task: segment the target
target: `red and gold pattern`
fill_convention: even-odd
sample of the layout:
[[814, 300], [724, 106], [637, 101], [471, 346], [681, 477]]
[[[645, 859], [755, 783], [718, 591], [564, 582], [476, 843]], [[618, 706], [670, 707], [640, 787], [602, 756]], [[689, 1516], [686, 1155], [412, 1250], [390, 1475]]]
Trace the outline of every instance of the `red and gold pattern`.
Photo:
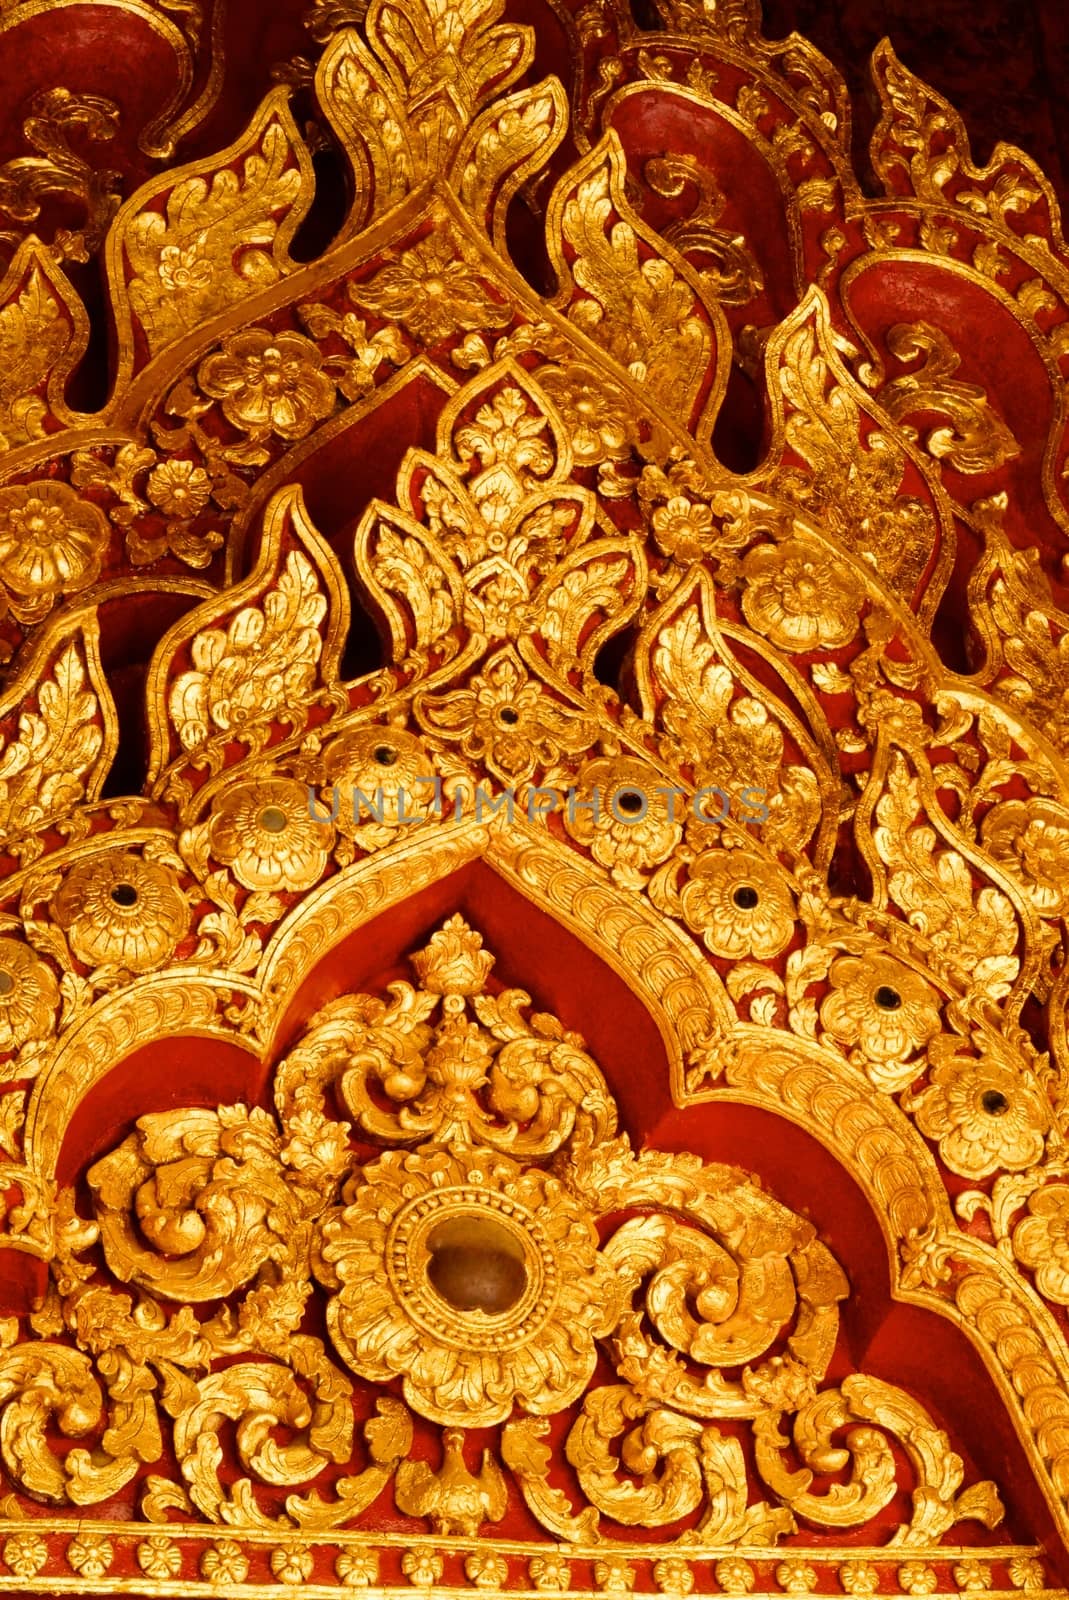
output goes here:
[[[0, 646], [8, 675], [0, 697], [0, 1587], [26, 1593], [505, 1592], [706, 1595], [1063, 1593], [1069, 1570], [1069, 418], [1069, 258], [1052, 189], [1030, 158], [1004, 143], [978, 167], [955, 111], [880, 46], [873, 199], [854, 175], [845, 88], [813, 46], [764, 40], [756, 0], [658, 0], [659, 27], [643, 28], [621, 0], [460, 0], [279, 5], [257, 70], [223, 93], [250, 5], [33, 0], [0, 10], [0, 41], [26, 60], [0, 175]], [[107, 13], [108, 53], [59, 48], [57, 28]], [[745, 389], [764, 397], [764, 434], [747, 438]]]

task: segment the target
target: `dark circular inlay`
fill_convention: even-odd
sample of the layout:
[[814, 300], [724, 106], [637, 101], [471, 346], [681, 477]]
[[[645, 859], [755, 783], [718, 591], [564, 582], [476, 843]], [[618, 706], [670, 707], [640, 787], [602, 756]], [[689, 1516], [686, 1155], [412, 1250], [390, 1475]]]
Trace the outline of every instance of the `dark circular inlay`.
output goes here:
[[622, 789], [616, 792], [615, 800], [617, 808], [622, 812], [628, 815], [636, 815], [642, 810], [645, 802], [643, 794], [639, 791], [634, 789]]
[[374, 749], [373, 756], [376, 763], [385, 766], [392, 766], [398, 760], [398, 751], [393, 747], [386, 744], [381, 744]]
[[427, 1267], [428, 1278], [439, 1295], [460, 1312], [480, 1311], [489, 1315], [499, 1314], [511, 1308], [523, 1296], [527, 1279], [521, 1248], [515, 1236], [493, 1219], [469, 1216], [452, 1218], [433, 1229], [426, 1242], [432, 1258]]
[[499, 721], [507, 725], [515, 725], [520, 721], [519, 714], [515, 709], [509, 706], [505, 706], [498, 712]]
[[4, 969], [0, 969], [0, 994], [7, 994], [11, 992], [14, 987], [14, 980], [11, 974]]
[[877, 1006], [881, 1009], [891, 1011], [897, 1010], [902, 1004], [901, 997], [895, 989], [886, 985], [881, 985], [875, 992], [874, 999]]
[[285, 812], [277, 806], [266, 806], [260, 814], [259, 821], [264, 830], [273, 834], [278, 834], [285, 830], [288, 820]]
[[739, 908], [745, 910], [755, 909], [759, 902], [759, 893], [752, 887], [745, 884], [735, 889], [732, 898], [735, 905]]
[[139, 897], [137, 889], [131, 884], [120, 882], [114, 886], [111, 892], [111, 897], [115, 903], [123, 907], [131, 907], [137, 903]]
[[1005, 1095], [996, 1090], [986, 1090], [981, 1097], [981, 1103], [985, 1112], [994, 1116], [1005, 1114], [1009, 1107], [1009, 1103]]

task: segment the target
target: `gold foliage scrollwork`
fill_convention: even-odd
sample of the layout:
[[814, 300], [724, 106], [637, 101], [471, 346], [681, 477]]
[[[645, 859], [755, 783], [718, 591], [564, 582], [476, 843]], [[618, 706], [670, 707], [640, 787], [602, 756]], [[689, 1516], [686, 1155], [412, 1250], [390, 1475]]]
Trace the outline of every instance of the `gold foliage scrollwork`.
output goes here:
[[946, 333], [926, 323], [896, 324], [887, 333], [887, 348], [902, 362], [924, 357], [922, 365], [888, 381], [878, 392], [879, 402], [901, 426], [912, 412], [945, 414], [947, 421], [927, 434], [923, 446], [931, 455], [963, 473], [985, 473], [1020, 454], [1019, 446], [1007, 426], [988, 404], [984, 389], [952, 377], [961, 363]]
[[869, 400], [841, 363], [818, 295], [812, 290], [805, 301], [769, 341], [768, 354], [787, 444], [805, 462], [805, 469], [789, 468], [780, 474], [778, 488], [790, 500], [820, 520], [860, 554], [879, 564], [894, 590], [908, 600], [940, 537], [936, 510], [931, 502], [901, 491], [907, 460], [906, 447], [885, 429], [862, 429], [862, 417]]
[[19, 244], [0, 286], [0, 437], [6, 450], [46, 436], [45, 420], [51, 417], [67, 422], [74, 419], [63, 397], [66, 381], [82, 354], [88, 337], [88, 322], [83, 305], [49, 251], [32, 237]]
[[[788, 1441], [779, 1433], [776, 1416], [770, 1413], [759, 1418], [755, 1427], [760, 1473], [782, 1494], [796, 1514], [831, 1526], [848, 1527], [863, 1523], [889, 1502], [896, 1490], [896, 1466], [886, 1438], [869, 1424], [885, 1428], [907, 1452], [920, 1480], [913, 1497], [913, 1517], [892, 1537], [895, 1545], [928, 1547], [960, 1518], [977, 1519], [992, 1527], [1000, 1521], [1004, 1510], [992, 1483], [977, 1484], [959, 1495], [963, 1466], [944, 1435], [910, 1397], [898, 1389], [867, 1376], [854, 1375], [809, 1402], [796, 1417], [793, 1433], [798, 1453], [807, 1464], [803, 1472], [785, 1473], [776, 1453]], [[816, 1498], [809, 1490], [813, 1468], [824, 1473], [850, 1460], [851, 1480]], [[852, 1426], [841, 1449], [833, 1445], [832, 1435], [846, 1423]]]
[[482, 0], [461, 12], [447, 11], [425, 0], [404, 11], [391, 0], [372, 0], [365, 20], [366, 42], [351, 28], [338, 31], [320, 60], [316, 85], [322, 104], [357, 166], [358, 195], [355, 221], [363, 224], [384, 213], [420, 183], [456, 167], [462, 191], [486, 205], [497, 186], [497, 177], [516, 164], [515, 182], [521, 181], [532, 138], [546, 138], [551, 148], [563, 132], [562, 105], [552, 90], [520, 91], [509, 106], [498, 101], [479, 118], [488, 101], [514, 84], [529, 64], [535, 47], [531, 28], [501, 21], [505, 0]]
[[[686, 266], [668, 247], [660, 246], [633, 214], [624, 197], [624, 160], [616, 136], [610, 133], [555, 189], [547, 216], [547, 238], [561, 285], [555, 304], [652, 394], [667, 411], [688, 422], [711, 360], [722, 359], [721, 321], [704, 302]], [[561, 241], [571, 247], [571, 259], [564, 257]]]
[[873, 72], [883, 101], [883, 116], [872, 137], [872, 163], [889, 194], [900, 193], [903, 186], [921, 202], [955, 206], [1007, 228], [1009, 216], [1026, 215], [1041, 206], [1057, 243], [1065, 248], [1052, 226], [1058, 212], [1050, 186], [1034, 162], [1017, 149], [1000, 141], [985, 168], [974, 166], [963, 121], [943, 97], [921, 82], [898, 60], [889, 42], [884, 40], [873, 54]]
[[689, 215], [665, 227], [662, 236], [697, 265], [713, 296], [720, 304], [745, 304], [764, 288], [761, 271], [744, 239], [719, 225], [725, 201], [711, 172], [691, 156], [673, 155], [649, 158], [643, 169], [644, 180], [660, 196], [674, 198], [683, 195], [689, 183], [697, 195]]
[[[278, 1181], [280, 1147], [274, 1124], [264, 1113], [237, 1107], [141, 1118], [137, 1132], [89, 1171], [88, 1181], [93, 1194], [106, 1260], [119, 1278], [180, 1300], [196, 1302], [221, 1298], [246, 1283], [267, 1260], [280, 1258], [297, 1246], [302, 1213], [299, 1196]], [[139, 1235], [149, 1243], [147, 1249], [137, 1241]]]
[[[62, 620], [41, 642], [21, 685], [17, 680], [0, 703], [0, 724], [7, 723], [9, 730], [0, 747], [0, 834], [10, 850], [13, 841], [57, 814], [64, 814], [80, 801], [97, 798], [116, 750], [117, 730], [112, 699], [100, 664], [98, 631], [94, 617], [75, 617]], [[37, 841], [28, 838], [22, 855], [29, 860], [37, 853]]]
[[[0, 211], [22, 224], [38, 221], [44, 201], [57, 194], [82, 203], [86, 217], [82, 229], [58, 229], [49, 251], [56, 262], [68, 259], [84, 263], [98, 249], [120, 201], [122, 174], [83, 158], [71, 147], [70, 134], [77, 133], [98, 145], [114, 139], [119, 124], [120, 106], [108, 98], [56, 86], [38, 91], [29, 102], [22, 134], [36, 154], [17, 157], [0, 166]], [[8, 241], [19, 236], [0, 232], [0, 240]]]
[[[1040, 507], [1064, 530], [1064, 246], [1047, 180], [1007, 145], [977, 168], [955, 112], [879, 48], [875, 201], [851, 175], [849, 110], [838, 74], [803, 40], [763, 41], [756, 0], [666, 0], [653, 33], [612, 3], [558, 13], [546, 42], [500, 0], [319, 0], [305, 22], [320, 50], [275, 71], [324, 116], [300, 135], [284, 88], [273, 89], [230, 148], [157, 173], [116, 210], [117, 175], [82, 157], [80, 136], [117, 130], [112, 103], [55, 89], [31, 106], [35, 154], [0, 167], [0, 208], [45, 230], [58, 200], [80, 226], [18, 244], [0, 288], [0, 445], [13, 453], [0, 496], [0, 832], [10, 871], [0, 919], [0, 1133], [3, 1242], [51, 1280], [25, 1321], [0, 1325], [0, 1456], [9, 1481], [0, 1557], [19, 1585], [58, 1583], [54, 1544], [79, 1585], [109, 1583], [128, 1552], [148, 1584], [320, 1583], [328, 1566], [346, 1587], [581, 1588], [682, 1594], [712, 1576], [725, 1594], [772, 1583], [756, 1549], [786, 1593], [841, 1589], [909, 1593], [1043, 1584], [1035, 1552], [991, 1543], [975, 1561], [949, 1541], [1000, 1521], [1001, 1502], [915, 1395], [853, 1365], [839, 1319], [852, 1287], [815, 1225], [739, 1167], [626, 1137], [610, 1064], [533, 998], [469, 925], [490, 872], [580, 938], [650, 1008], [681, 1145], [724, 1100], [777, 1114], [824, 1142], [864, 1190], [887, 1237], [893, 1294], [954, 1320], [988, 1365], [1060, 1529], [1069, 1528], [1069, 1361], [1059, 1317], [1069, 1301], [1065, 992], [1069, 622], [1055, 543], [1030, 548]], [[116, 1063], [178, 1037], [210, 1042], [248, 1085], [136, 1105], [70, 1188], [68, 1137]], [[118, 345], [110, 399], [95, 418], [76, 413], [89, 320], [61, 267], [102, 249]], [[1015, 325], [1036, 374], [1035, 402], [1018, 406], [995, 366], [958, 344], [946, 307], [965, 289]], [[731, 425], [711, 443], [732, 363], [769, 398], [761, 461], [730, 471]], [[410, 965], [345, 985], [356, 933], [383, 913], [421, 932]], [[896, 265], [947, 291], [879, 331], [850, 285]], [[162, 112], [176, 141], [220, 94], [222, 8], [178, 3], [188, 44], [212, 33], [198, 103]], [[147, 675], [147, 773], [138, 796], [118, 794], [136, 758], [133, 647], [159, 612]], [[349, 213], [314, 260], [295, 259], [330, 219], [329, 179], [308, 214], [333, 139], [350, 165]], [[516, 1511], [555, 1541], [535, 1555], [500, 1532]], [[961, 670], [949, 667], [942, 595], [963, 609]], [[646, 139], [666, 102], [694, 150]], [[24, 1495], [48, 1503], [56, 1525], [8, 1526]], [[783, 216], [756, 224], [764, 166]], [[575, 78], [530, 71], [571, 51]], [[1050, 390], [1046, 443], [1029, 425]], [[437, 927], [406, 904], [427, 890]]]
[[[418, 985], [396, 980], [385, 1000], [369, 993], [338, 997], [321, 1012], [275, 1073], [274, 1112], [237, 1105], [151, 1113], [87, 1174], [94, 1220], [82, 1220], [66, 1194], [43, 1330], [75, 1341], [12, 1347], [0, 1362], [0, 1405], [9, 1393], [0, 1450], [21, 1489], [78, 1504], [104, 1497], [160, 1453], [166, 1416], [184, 1488], [150, 1477], [146, 1512], [186, 1501], [213, 1524], [322, 1531], [349, 1523], [393, 1479], [397, 1508], [443, 1535], [474, 1535], [506, 1514], [510, 1480], [556, 1538], [601, 1542], [606, 1523], [659, 1529], [700, 1511], [697, 1536], [730, 1545], [782, 1539], [801, 1517], [823, 1527], [859, 1526], [885, 1506], [895, 1483], [885, 1431], [904, 1443], [916, 1480], [914, 1517], [899, 1542], [930, 1543], [961, 1517], [995, 1522], [1002, 1511], [992, 1484], [961, 1490], [962, 1463], [916, 1401], [892, 1386], [859, 1376], [823, 1389], [848, 1283], [812, 1228], [734, 1167], [705, 1164], [694, 1155], [633, 1154], [600, 1071], [579, 1037], [548, 1015], [530, 1015], [527, 994], [488, 987], [494, 960], [478, 933], [456, 914], [411, 959]], [[346, 1370], [375, 1386], [401, 1376], [404, 1400], [383, 1392], [363, 1434], [367, 1465], [340, 1478], [326, 1500], [315, 1484], [325, 1466], [349, 1464], [354, 1449], [353, 1384]], [[577, 1511], [549, 1476], [542, 1428], [570, 1410], [566, 1447], [582, 1500]], [[803, 1460], [824, 1471], [853, 1460], [853, 1479], [819, 1497], [808, 1492], [810, 1471], [786, 1472], [779, 1453], [785, 1415]], [[90, 1429], [106, 1410], [103, 1455], [50, 1453], [40, 1430], [51, 1415], [68, 1438]], [[757, 1469], [775, 1498], [752, 1502], [743, 1452], [717, 1422], [753, 1424]], [[413, 1441], [410, 1410], [443, 1428], [440, 1466], [406, 1458]], [[504, 1424], [476, 1473], [465, 1460], [465, 1429]], [[329, 1344], [300, 1328], [308, 1299], [325, 1292]], [[341, 1108], [385, 1148], [359, 1163]], [[230, 1428], [244, 1476], [226, 1475], [222, 1437]], [[115, 1279], [138, 1290], [138, 1302], [98, 1278], [97, 1248]], [[830, 1438], [845, 1420], [864, 1423], [840, 1450]], [[600, 1350], [616, 1381], [593, 1380]], [[26, 1420], [10, 1432], [10, 1409], [30, 1405]]]

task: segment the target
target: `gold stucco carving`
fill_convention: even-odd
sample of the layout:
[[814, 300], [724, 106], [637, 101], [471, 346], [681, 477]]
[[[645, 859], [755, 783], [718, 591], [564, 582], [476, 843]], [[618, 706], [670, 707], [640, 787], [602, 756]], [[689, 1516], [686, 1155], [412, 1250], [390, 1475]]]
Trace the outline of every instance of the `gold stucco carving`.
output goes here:
[[[953, 112], [881, 46], [873, 159], [885, 196], [866, 200], [851, 173], [843, 86], [810, 46], [763, 41], [755, 4], [664, 5], [665, 29], [647, 35], [612, 5], [585, 6], [564, 30], [598, 56], [583, 82], [526, 81], [536, 40], [501, 4], [408, 6], [313, 6], [317, 103], [353, 172], [352, 206], [335, 241], [309, 264], [289, 252], [315, 191], [311, 155], [279, 86], [228, 149], [154, 177], [116, 209], [108, 174], [73, 167], [55, 130], [37, 166], [0, 170], [0, 184], [67, 188], [88, 211], [77, 236], [19, 242], [0, 289], [0, 596], [12, 665], [0, 704], [0, 832], [8, 859], [0, 921], [0, 1104], [5, 1250], [50, 1272], [45, 1300], [0, 1326], [2, 1561], [34, 1593], [51, 1578], [102, 1584], [132, 1559], [152, 1593], [328, 1582], [348, 1587], [685, 1593], [811, 1592], [828, 1573], [846, 1594], [1042, 1590], [1048, 1571], [1032, 1546], [953, 1544], [998, 1526], [1007, 1489], [966, 1471], [950, 1425], [877, 1371], [829, 1371], [849, 1279], [814, 1227], [740, 1168], [637, 1147], [620, 1129], [612, 1067], [538, 1003], [536, 949], [525, 989], [501, 987], [474, 915], [442, 915], [390, 987], [348, 987], [293, 1028], [288, 1006], [331, 953], [374, 921], [479, 863], [595, 954], [649, 1012], [664, 1050], [665, 1101], [696, 1120], [726, 1104], [760, 1107], [821, 1141], [860, 1186], [883, 1231], [891, 1296], [949, 1320], [980, 1355], [1062, 1537], [1069, 1531], [1069, 1191], [1065, 1152], [1069, 622], [1039, 554], [1013, 536], [1013, 483], [968, 497], [961, 483], [1021, 465], [1022, 440], [941, 326], [896, 321], [879, 351], [852, 320], [850, 290], [887, 263], [940, 265], [1012, 318], [1055, 396], [1039, 477], [1053, 525], [1062, 529], [1066, 252], [1043, 175], [1005, 145], [978, 169]], [[728, 227], [716, 173], [681, 152], [632, 163], [627, 108], [653, 94], [746, 140], [779, 185], [798, 295], [778, 322], [747, 323], [769, 284], [758, 241]], [[268, 1099], [138, 1109], [74, 1190], [59, 1183], [65, 1140], [129, 1056], [177, 1036], [229, 1051], [267, 1078]], [[439, 405], [421, 444], [399, 449], [392, 487], [360, 498], [345, 526], [317, 529], [297, 480], [319, 453], [420, 383]], [[154, 642], [146, 671], [147, 774], [140, 795], [108, 795], [120, 723], [100, 648], [110, 604], [146, 592], [190, 601]], [[63, 396], [89, 327], [62, 264], [94, 249], [102, 230], [119, 346], [114, 386], [97, 416], [74, 415]], [[732, 474], [710, 444], [733, 358], [766, 387], [771, 427], [761, 464]], [[976, 648], [968, 672], [941, 659], [931, 629], [966, 531], [978, 552], [962, 591]], [[515, 205], [542, 228], [553, 292], [538, 294], [509, 256]], [[355, 597], [381, 627], [382, 664], [343, 678]], [[195, 107], [167, 106], [155, 134], [194, 124], [220, 88], [214, 65]], [[180, 8], [183, 49], [217, 51], [219, 33]], [[378, 1498], [422, 1533], [371, 1531]], [[647, 804], [594, 817], [594, 797], [623, 794]], [[544, 1543], [504, 1532], [521, 1502]], [[648, 198], [686, 210], [656, 231]], [[892, 1521], [897, 1464], [910, 1485]]]

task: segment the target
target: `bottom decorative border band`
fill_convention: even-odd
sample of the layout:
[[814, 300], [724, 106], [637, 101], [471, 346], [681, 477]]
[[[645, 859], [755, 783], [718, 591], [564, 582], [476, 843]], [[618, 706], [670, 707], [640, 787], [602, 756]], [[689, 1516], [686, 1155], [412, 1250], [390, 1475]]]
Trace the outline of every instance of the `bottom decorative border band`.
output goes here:
[[334, 1532], [306, 1538], [273, 1530], [46, 1519], [0, 1520], [0, 1593], [243, 1597], [278, 1595], [281, 1588], [299, 1589], [310, 1600], [356, 1590], [383, 1600], [413, 1600], [414, 1591], [446, 1600], [462, 1595], [507, 1593], [511, 1600], [599, 1595], [634, 1598], [732, 1596], [763, 1600], [785, 1595], [843, 1595], [897, 1600], [932, 1595], [966, 1595], [978, 1600], [1069, 1600], [1069, 1591], [1054, 1586], [1044, 1553], [1035, 1547], [840, 1548], [713, 1548], [696, 1543], [562, 1546], [455, 1538], [414, 1541], [403, 1536]]

